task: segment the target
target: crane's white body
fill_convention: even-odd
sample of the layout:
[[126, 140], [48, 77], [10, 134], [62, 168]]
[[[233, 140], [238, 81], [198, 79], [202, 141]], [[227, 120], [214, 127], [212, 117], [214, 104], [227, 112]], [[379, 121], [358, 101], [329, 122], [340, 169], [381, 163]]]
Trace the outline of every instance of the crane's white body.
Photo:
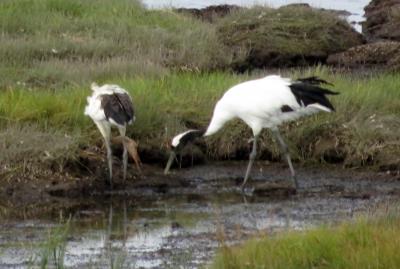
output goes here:
[[[300, 105], [297, 101], [289, 86], [293, 82], [289, 79], [275, 75], [271, 75], [260, 79], [244, 82], [236, 85], [229, 89], [217, 103], [214, 110], [212, 119], [207, 129], [205, 136], [211, 135], [221, 129], [226, 122], [234, 118], [241, 118], [252, 130], [254, 135], [258, 135], [263, 128], [275, 128], [284, 122], [291, 121], [303, 116], [315, 113], [319, 111], [325, 111], [330, 112], [329, 108], [316, 104], [305, 106]], [[286, 105], [290, 107], [294, 110], [291, 112], [282, 112], [281, 107]]]
[[[102, 104], [103, 100], [108, 96], [110, 97], [116, 94], [122, 94], [125, 98], [129, 99], [128, 105], [130, 105], [133, 111], [132, 100], [128, 92], [119, 86], [111, 84], [106, 84], [102, 86], [98, 86], [96, 83], [92, 83], [91, 88], [93, 92], [92, 95], [87, 97], [88, 104], [85, 108], [84, 114], [90, 117], [94, 122], [98, 128], [104, 139], [107, 151], [107, 157], [109, 170], [109, 174], [110, 184], [112, 188], [112, 152], [110, 143], [111, 139], [111, 127], [113, 126], [117, 127], [121, 136], [125, 138], [127, 124], [132, 124], [135, 119], [134, 115], [129, 121], [121, 123], [117, 123], [112, 117], [106, 117], [106, 112]], [[125, 144], [123, 144], [123, 175], [124, 181], [126, 177], [127, 165], [128, 158], [127, 155], [127, 149]], [[123, 105], [121, 102], [121, 110], [120, 112], [124, 113]]]
[[329, 83], [316, 77], [311, 77], [300, 79], [294, 81], [290, 79], [275, 75], [271, 75], [263, 78], [249, 81], [238, 84], [227, 90], [223, 96], [216, 104], [211, 121], [206, 130], [189, 130], [175, 136], [171, 141], [172, 150], [164, 172], [166, 174], [169, 170], [177, 151], [183, 148], [184, 146], [197, 137], [204, 136], [209, 136], [215, 133], [223, 127], [225, 123], [235, 118], [239, 118], [245, 122], [252, 130], [254, 136], [252, 152], [251, 152], [248, 165], [242, 186], [244, 186], [248, 178], [257, 150], [257, 139], [262, 129], [267, 128], [271, 129], [273, 134], [284, 153], [291, 172], [294, 185], [297, 187], [297, 182], [287, 146], [280, 134], [278, 128], [283, 122], [294, 120], [302, 116], [309, 115], [320, 111], [331, 112], [334, 108], [325, 95], [330, 94], [338, 94], [331, 91], [320, 87], [321, 84], [329, 84]]

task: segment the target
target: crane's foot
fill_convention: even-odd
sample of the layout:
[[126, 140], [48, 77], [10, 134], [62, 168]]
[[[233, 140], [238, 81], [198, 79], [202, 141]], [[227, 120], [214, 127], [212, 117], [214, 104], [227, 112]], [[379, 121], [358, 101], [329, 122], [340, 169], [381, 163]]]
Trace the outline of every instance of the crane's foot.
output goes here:
[[242, 183], [239, 188], [239, 192], [240, 191], [242, 195], [247, 196], [252, 196], [255, 189], [254, 187], [246, 185], [247, 179], [248, 178], [244, 179]]
[[242, 185], [242, 186], [238, 188], [238, 191], [244, 196], [252, 196], [254, 193], [255, 188], [254, 187], [246, 186]]
[[247, 178], [245, 178], [240, 186], [240, 189], [243, 191], [245, 191], [246, 187]]
[[241, 190], [243, 191], [245, 188], [246, 183], [245, 185], [246, 182], [242, 182], [241, 186], [240, 187]]

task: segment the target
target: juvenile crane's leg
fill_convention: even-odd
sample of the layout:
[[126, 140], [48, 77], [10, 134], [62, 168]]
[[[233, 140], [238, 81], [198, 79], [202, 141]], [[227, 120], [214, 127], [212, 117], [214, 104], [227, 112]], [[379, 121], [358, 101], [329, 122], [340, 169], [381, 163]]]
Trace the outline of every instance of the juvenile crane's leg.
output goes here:
[[120, 135], [122, 136], [123, 140], [123, 159], [123, 180], [125, 181], [127, 173], [127, 166], [128, 158], [126, 142], [125, 143], [126, 126], [122, 127], [118, 127]]
[[111, 188], [113, 187], [112, 176], [112, 151], [110, 143], [111, 129], [110, 125], [106, 123], [102, 122], [96, 122], [96, 124], [104, 139], [105, 144], [107, 151], [107, 159], [109, 171], [109, 180]]
[[249, 156], [249, 161], [246, 172], [243, 183], [242, 182], [241, 188], [243, 189], [247, 181], [250, 174], [250, 173], [252, 166], [257, 154], [257, 143], [258, 135], [255, 135], [253, 139], [253, 143], [252, 150]]
[[287, 144], [284, 141], [278, 129], [273, 129], [272, 132], [281, 148], [288, 163], [292, 178], [293, 183], [296, 189], [298, 188], [298, 184], [297, 182], [295, 173], [291, 160]]

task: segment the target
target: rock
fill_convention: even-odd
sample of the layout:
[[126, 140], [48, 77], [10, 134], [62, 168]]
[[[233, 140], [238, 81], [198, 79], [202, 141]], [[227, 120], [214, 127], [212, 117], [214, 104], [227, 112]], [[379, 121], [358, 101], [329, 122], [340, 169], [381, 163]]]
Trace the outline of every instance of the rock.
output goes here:
[[381, 41], [383, 42], [378, 42], [354, 47], [344, 52], [339, 53], [331, 55], [327, 58], [327, 63], [332, 65], [352, 68], [365, 67], [376, 67], [392, 69], [392, 70], [399, 69], [400, 65], [400, 42], [388, 41]]
[[307, 3], [294, 3], [285, 5], [281, 6], [284, 8], [305, 8], [312, 9], [312, 7]]
[[174, 10], [178, 12], [178, 13], [182, 13], [191, 15], [195, 17], [204, 21], [210, 22], [214, 22], [215, 18], [223, 17], [229, 14], [234, 10], [236, 10], [240, 9], [240, 7], [235, 5], [230, 5], [224, 4], [226, 5], [213, 5], [202, 9], [190, 8], [179, 8]]
[[346, 10], [325, 9], [323, 8], [314, 8], [309, 5], [310, 4], [304, 3], [292, 3], [294, 4], [290, 4], [282, 6], [281, 8], [307, 8], [311, 10], [314, 9], [316, 10], [328, 12], [333, 14], [344, 18], [348, 17], [353, 14]]
[[362, 30], [368, 40], [377, 40], [384, 39], [395, 40], [400, 41], [400, 0], [372, 0], [369, 5], [365, 6], [365, 13], [366, 21], [362, 25]]
[[323, 11], [302, 5], [292, 5], [277, 9], [258, 7], [240, 10], [233, 15], [228, 15], [216, 22], [219, 36], [223, 43], [233, 51], [235, 56], [233, 61], [232, 68], [240, 72], [255, 68], [303, 66], [324, 63], [330, 54], [347, 50], [351, 47], [363, 44], [364, 40], [361, 34], [357, 33], [349, 23], [328, 11]]

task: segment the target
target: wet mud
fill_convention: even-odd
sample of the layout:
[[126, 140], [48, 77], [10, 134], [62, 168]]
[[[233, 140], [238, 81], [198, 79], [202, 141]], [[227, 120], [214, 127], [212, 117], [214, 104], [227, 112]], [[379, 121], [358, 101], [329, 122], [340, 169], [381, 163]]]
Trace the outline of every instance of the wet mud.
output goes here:
[[57, 182], [46, 186], [41, 191], [41, 198], [28, 204], [23, 202], [4, 202], [4, 195], [0, 207], [0, 268], [28, 268], [33, 264], [39, 264], [43, 258], [43, 243], [49, 240], [49, 231], [59, 228], [63, 229], [65, 224], [60, 224], [60, 218], [70, 218], [68, 235], [65, 239], [64, 264], [66, 268], [107, 268], [118, 262], [125, 268], [201, 268], [211, 261], [220, 246], [237, 244], [253, 236], [269, 235], [289, 229], [303, 230], [317, 225], [335, 223], [384, 208], [399, 201], [400, 193], [400, 176], [396, 174], [349, 170], [337, 167], [297, 168], [299, 187], [297, 191], [292, 188], [288, 169], [283, 165], [260, 162], [255, 166], [245, 193], [239, 189], [247, 162], [225, 162], [182, 169], [174, 169], [172, 174], [164, 177], [161, 167], [144, 166], [142, 176], [130, 171], [131, 177], [125, 182], [119, 181], [117, 173], [113, 191], [102, 177]]

